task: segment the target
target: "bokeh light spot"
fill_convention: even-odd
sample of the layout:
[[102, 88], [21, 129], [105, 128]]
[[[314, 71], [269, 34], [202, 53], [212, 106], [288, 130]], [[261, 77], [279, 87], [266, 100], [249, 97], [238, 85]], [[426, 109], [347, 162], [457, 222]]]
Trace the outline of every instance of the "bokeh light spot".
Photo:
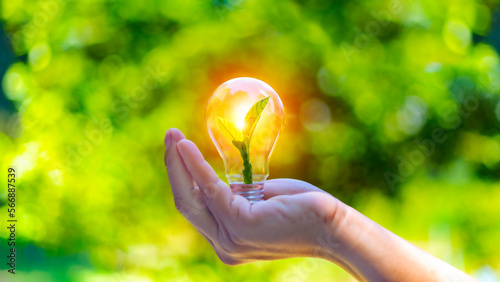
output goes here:
[[371, 93], [365, 93], [365, 94], [358, 96], [356, 100], [355, 107], [355, 112], [358, 117], [366, 124], [372, 124], [377, 123], [381, 115], [382, 105], [380, 99], [376, 96]]
[[47, 43], [43, 42], [45, 43], [40, 43], [36, 44], [30, 49], [28, 57], [29, 62], [35, 71], [40, 70], [41, 70], [46, 67], [49, 63], [51, 58], [51, 49], [50, 47]]
[[305, 128], [311, 131], [320, 131], [326, 128], [330, 124], [331, 118], [331, 113], [329, 108], [327, 104], [319, 99], [310, 99], [304, 103], [301, 107], [300, 112], [300, 119], [302, 123]]
[[444, 39], [448, 47], [452, 50], [460, 54], [465, 52], [470, 43], [471, 39], [471, 33], [468, 26], [463, 22], [459, 20], [453, 19], [447, 21], [444, 27], [443, 33]]
[[408, 96], [405, 100], [397, 115], [398, 119], [398, 125], [399, 129], [410, 135], [417, 133], [422, 127], [427, 119], [427, 104], [420, 97], [416, 96]]
[[19, 101], [23, 100], [27, 91], [27, 85], [25, 73], [25, 69], [24, 65], [20, 64], [13, 64], [10, 68], [5, 75], [2, 82], [3, 89], [8, 98], [15, 101]]

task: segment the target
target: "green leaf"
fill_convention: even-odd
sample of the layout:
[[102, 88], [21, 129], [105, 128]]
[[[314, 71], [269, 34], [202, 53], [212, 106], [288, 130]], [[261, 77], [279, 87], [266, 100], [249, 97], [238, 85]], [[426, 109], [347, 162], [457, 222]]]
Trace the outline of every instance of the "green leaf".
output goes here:
[[237, 149], [241, 152], [241, 151], [246, 149], [246, 145], [245, 142], [241, 141], [233, 140], [232, 143]]
[[243, 141], [242, 132], [236, 127], [234, 123], [223, 118], [217, 116], [216, 118], [216, 122], [218, 129], [222, 132], [224, 136], [230, 140], [234, 144], [235, 140], [237, 142], [241, 142]]
[[252, 135], [259, 119], [270, 98], [270, 95], [254, 104], [250, 110], [248, 112], [245, 117], [243, 130], [242, 132], [244, 140], [247, 145], [248, 146]]

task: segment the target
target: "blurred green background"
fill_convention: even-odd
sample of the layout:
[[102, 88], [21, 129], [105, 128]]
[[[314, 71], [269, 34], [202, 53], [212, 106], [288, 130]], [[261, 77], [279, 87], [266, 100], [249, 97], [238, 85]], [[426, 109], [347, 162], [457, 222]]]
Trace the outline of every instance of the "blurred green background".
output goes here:
[[[17, 281], [307, 281], [351, 280], [348, 274], [329, 262], [312, 259], [294, 259], [230, 267], [221, 263], [208, 244], [175, 209], [163, 161], [163, 137], [168, 128], [177, 127], [193, 140], [223, 179], [223, 164], [206, 131], [204, 117], [206, 103], [217, 86], [229, 79], [242, 76], [256, 77], [270, 84], [282, 98], [286, 113], [286, 122], [271, 161], [270, 178], [284, 177], [302, 179], [322, 188], [404, 238], [483, 281], [498, 281], [500, 268], [500, 66], [498, 51], [500, 44], [499, 0], [472, 1], [397, 0], [393, 1], [265, 1], [261, 0], [189, 1], [127, 1], [5, 0], [1, 2], [0, 74], [3, 86], [0, 95], [0, 183], [6, 187], [8, 167], [15, 166], [17, 173]], [[0, 222], [7, 224], [6, 189], [2, 188]], [[1, 227], [0, 248], [2, 256], [7, 253], [7, 228]], [[2, 261], [0, 280], [11, 281]]]

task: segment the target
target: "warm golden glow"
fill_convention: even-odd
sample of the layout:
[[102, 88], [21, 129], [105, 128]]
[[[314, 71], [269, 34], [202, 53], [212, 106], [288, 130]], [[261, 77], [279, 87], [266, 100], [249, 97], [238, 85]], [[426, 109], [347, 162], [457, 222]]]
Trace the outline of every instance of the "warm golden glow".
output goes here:
[[251, 104], [244, 102], [234, 107], [232, 114], [231, 121], [236, 125], [238, 129], [243, 130], [244, 126], [244, 121], [246, 114], [248, 111], [252, 106]]
[[207, 128], [211, 138], [224, 161], [227, 179], [231, 183], [243, 183], [243, 175], [242, 177], [243, 164], [242, 157], [239, 151], [228, 137], [224, 135], [217, 125], [217, 118], [226, 120], [231, 123], [242, 132], [245, 124], [245, 117], [255, 104], [265, 98], [269, 96], [269, 101], [263, 110], [254, 131], [248, 144], [249, 160], [252, 168], [253, 182], [264, 182], [269, 174], [269, 157], [283, 125], [283, 106], [281, 100], [273, 89], [265, 83], [259, 80], [251, 78], [236, 78], [225, 83], [216, 89], [207, 106], [206, 118]]

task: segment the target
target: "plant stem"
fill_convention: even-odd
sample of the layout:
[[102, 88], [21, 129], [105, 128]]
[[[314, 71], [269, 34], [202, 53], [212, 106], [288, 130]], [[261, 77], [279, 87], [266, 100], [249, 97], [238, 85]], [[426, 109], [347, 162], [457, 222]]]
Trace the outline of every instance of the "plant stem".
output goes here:
[[242, 148], [239, 148], [240, 153], [243, 160], [243, 164], [244, 168], [242, 172], [244, 179], [244, 184], [251, 184], [253, 183], [252, 178], [252, 166], [249, 160], [249, 154], [248, 149], [246, 146], [242, 146]]

